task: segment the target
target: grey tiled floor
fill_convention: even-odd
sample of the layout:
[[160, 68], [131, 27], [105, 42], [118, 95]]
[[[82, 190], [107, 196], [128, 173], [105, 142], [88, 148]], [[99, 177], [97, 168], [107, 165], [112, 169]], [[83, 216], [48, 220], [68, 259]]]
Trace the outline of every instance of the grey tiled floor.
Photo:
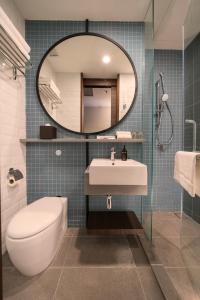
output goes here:
[[158, 212], [153, 214], [153, 251], [163, 265], [167, 273], [182, 300], [200, 300], [200, 225], [185, 215], [181, 218], [173, 213]]
[[29, 300], [51, 300], [49, 299], [59, 300], [63, 299], [68, 300], [130, 300], [134, 299], [139, 300], [160, 300], [164, 299], [161, 291], [138, 240], [132, 236], [108, 237], [98, 236], [88, 236], [84, 235], [72, 236], [65, 236], [62, 244], [54, 260], [47, 270], [41, 274], [32, 278], [23, 277], [19, 272], [14, 269], [7, 256], [4, 257], [3, 279], [4, 283], [4, 299]]

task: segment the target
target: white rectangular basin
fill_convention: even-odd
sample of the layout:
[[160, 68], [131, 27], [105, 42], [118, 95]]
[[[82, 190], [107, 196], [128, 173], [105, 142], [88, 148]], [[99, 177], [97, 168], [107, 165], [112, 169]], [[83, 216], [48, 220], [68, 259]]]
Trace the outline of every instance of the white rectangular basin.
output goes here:
[[113, 162], [109, 159], [93, 159], [89, 167], [89, 184], [94, 185], [147, 185], [147, 166], [137, 161], [130, 159], [124, 161], [117, 159]]

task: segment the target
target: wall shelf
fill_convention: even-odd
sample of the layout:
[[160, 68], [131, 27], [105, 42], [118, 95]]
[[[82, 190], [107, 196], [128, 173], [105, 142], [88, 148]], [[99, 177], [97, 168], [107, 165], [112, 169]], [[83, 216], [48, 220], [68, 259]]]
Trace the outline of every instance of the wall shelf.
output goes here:
[[70, 138], [66, 138], [48, 139], [30, 138], [24, 139], [20, 139], [20, 142], [25, 144], [32, 143], [133, 143], [140, 144], [144, 142], [146, 140], [142, 139], [105, 139], [87, 138], [89, 139], [83, 138], [78, 138], [68, 137]]
[[136, 215], [133, 211], [90, 211], [88, 215], [88, 221], [87, 225], [88, 233], [105, 234], [109, 233], [114, 235], [115, 234], [139, 234], [144, 233], [144, 230], [141, 224]]

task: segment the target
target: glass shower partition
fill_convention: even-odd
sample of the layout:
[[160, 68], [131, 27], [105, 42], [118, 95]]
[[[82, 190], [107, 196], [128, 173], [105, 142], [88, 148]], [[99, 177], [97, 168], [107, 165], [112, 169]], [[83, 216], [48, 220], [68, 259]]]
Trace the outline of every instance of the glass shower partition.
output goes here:
[[148, 238], [148, 239], [152, 239], [152, 210], [153, 184], [153, 156], [154, 134], [154, 76], [154, 39], [153, 35], [154, 29], [154, 1], [151, 1], [147, 11], [144, 23], [144, 58], [143, 83], [143, 97], [142, 118], [143, 130], [145, 141], [143, 145], [143, 162], [147, 165], [148, 171], [148, 195], [142, 198], [142, 217], [143, 227]]
[[[184, 151], [196, 151], [200, 152], [200, 72], [200, 0], [191, 0], [189, 9], [184, 24], [184, 100]], [[181, 247], [181, 251], [186, 271], [185, 272], [187, 280], [195, 295], [196, 299], [200, 299], [200, 196], [191, 197], [185, 190], [183, 193], [183, 214], [180, 241]], [[194, 142], [193, 139], [194, 130], [193, 132], [193, 124], [190, 122], [185, 122], [185, 120], [191, 120], [195, 121], [197, 126], [196, 145], [196, 150], [193, 146]]]

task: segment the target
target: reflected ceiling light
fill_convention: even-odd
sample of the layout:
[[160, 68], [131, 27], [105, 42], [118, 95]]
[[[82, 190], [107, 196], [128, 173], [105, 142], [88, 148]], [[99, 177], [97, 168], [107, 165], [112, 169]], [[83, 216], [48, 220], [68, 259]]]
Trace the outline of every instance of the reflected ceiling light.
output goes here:
[[3, 71], [4, 71], [6, 67], [6, 63], [2, 62], [0, 62], [0, 70]]
[[111, 56], [105, 55], [104, 55], [102, 59], [103, 63], [107, 64], [110, 63], [111, 58], [109, 57]]

